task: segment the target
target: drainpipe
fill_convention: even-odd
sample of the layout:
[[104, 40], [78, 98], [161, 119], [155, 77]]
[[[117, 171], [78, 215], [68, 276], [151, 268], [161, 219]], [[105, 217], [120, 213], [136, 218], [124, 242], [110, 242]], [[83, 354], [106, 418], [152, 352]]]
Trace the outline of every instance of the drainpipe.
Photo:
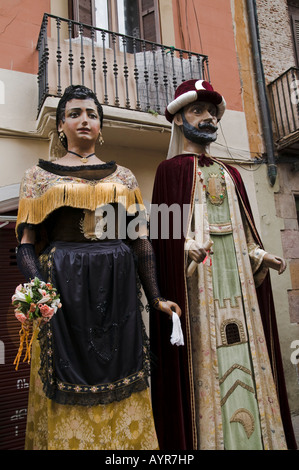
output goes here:
[[257, 81], [259, 100], [261, 110], [262, 124], [266, 149], [267, 157], [268, 175], [271, 186], [275, 184], [277, 173], [277, 166], [275, 163], [274, 147], [272, 125], [269, 108], [267, 97], [263, 66], [261, 56], [260, 43], [258, 27], [258, 22], [256, 4], [256, 0], [247, 0], [247, 8], [250, 32], [251, 34], [252, 45]]

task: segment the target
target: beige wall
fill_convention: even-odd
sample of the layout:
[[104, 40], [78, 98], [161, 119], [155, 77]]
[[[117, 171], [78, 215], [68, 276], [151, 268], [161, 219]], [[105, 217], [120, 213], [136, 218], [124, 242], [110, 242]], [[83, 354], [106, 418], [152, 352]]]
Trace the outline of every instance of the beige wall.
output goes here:
[[0, 188], [1, 192], [0, 205], [0, 212], [11, 206], [9, 200], [13, 199], [15, 207], [10, 208], [16, 208], [17, 187], [25, 170], [36, 162], [43, 155], [47, 156], [48, 150], [48, 139], [38, 135], [36, 127], [37, 101], [37, 96], [36, 75], [2, 69], [0, 69], [0, 79], [3, 85], [4, 93], [4, 97], [3, 101], [0, 105], [0, 162], [1, 166], [0, 179]]
[[161, 43], [167, 46], [175, 46], [175, 36], [174, 32], [173, 13], [172, 0], [159, 0], [160, 26], [161, 24]]
[[[294, 350], [290, 347], [294, 341], [299, 339], [299, 327], [298, 323], [290, 318], [289, 300], [288, 297], [292, 285], [289, 267], [283, 275], [278, 275], [276, 271], [271, 270], [271, 278], [277, 321], [285, 374], [290, 407], [294, 418], [299, 415], [298, 402], [298, 365], [291, 363], [291, 355]], [[261, 234], [266, 250], [279, 256], [285, 257], [281, 235], [285, 230], [285, 222], [283, 218], [278, 215], [274, 197], [280, 189], [280, 185], [285, 184], [284, 175], [279, 173], [279, 177], [274, 188], [270, 188], [265, 182], [267, 178], [266, 169], [264, 165], [260, 170], [254, 173], [254, 179], [259, 207]]]

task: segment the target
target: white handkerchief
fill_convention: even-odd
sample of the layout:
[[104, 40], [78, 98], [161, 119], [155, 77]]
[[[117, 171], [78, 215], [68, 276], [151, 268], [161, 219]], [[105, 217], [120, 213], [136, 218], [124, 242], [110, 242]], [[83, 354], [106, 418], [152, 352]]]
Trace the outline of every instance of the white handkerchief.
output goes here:
[[176, 345], [178, 346], [180, 345], [184, 345], [184, 341], [183, 332], [182, 332], [180, 319], [176, 312], [173, 312], [172, 316], [172, 320], [173, 324], [172, 332], [170, 340], [172, 345]]

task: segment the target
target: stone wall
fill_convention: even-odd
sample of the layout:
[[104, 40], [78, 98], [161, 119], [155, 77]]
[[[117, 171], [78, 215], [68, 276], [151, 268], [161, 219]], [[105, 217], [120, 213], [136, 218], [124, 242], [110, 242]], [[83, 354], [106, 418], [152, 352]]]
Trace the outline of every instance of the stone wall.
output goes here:
[[266, 84], [275, 79], [289, 68], [295, 65], [295, 58], [293, 50], [293, 46], [292, 33], [288, 10], [287, 0], [256, 0], [258, 17], [260, 41]]
[[[288, 5], [294, 8], [294, 2], [285, 0], [273, 0], [270, 2], [266, 0], [256, 0], [258, 15], [260, 42], [261, 50], [266, 82], [267, 83], [283, 74], [290, 67], [295, 66], [295, 59], [291, 26], [289, 14]], [[298, 277], [299, 261], [299, 233], [295, 200], [295, 196], [299, 194], [299, 175], [292, 163], [287, 163], [286, 157], [280, 155], [279, 166], [279, 177], [280, 189], [275, 195], [277, 217], [283, 219], [284, 223], [284, 230], [282, 230], [281, 235], [284, 257], [288, 260], [292, 285], [288, 293], [289, 297], [290, 323], [299, 323], [299, 281]]]

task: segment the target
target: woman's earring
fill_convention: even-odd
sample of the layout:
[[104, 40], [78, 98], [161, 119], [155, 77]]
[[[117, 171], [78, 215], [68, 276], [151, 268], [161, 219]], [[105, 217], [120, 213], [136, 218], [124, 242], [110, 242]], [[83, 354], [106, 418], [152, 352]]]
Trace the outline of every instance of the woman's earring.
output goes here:
[[64, 131], [60, 131], [59, 134], [59, 139], [62, 143], [65, 139], [65, 136]]
[[104, 143], [103, 136], [102, 138], [102, 133], [100, 132], [98, 140], [99, 140], [100, 145], [103, 145]]
[[67, 139], [65, 134], [63, 130], [59, 132], [59, 139], [61, 143], [63, 146], [63, 147], [67, 148]]

